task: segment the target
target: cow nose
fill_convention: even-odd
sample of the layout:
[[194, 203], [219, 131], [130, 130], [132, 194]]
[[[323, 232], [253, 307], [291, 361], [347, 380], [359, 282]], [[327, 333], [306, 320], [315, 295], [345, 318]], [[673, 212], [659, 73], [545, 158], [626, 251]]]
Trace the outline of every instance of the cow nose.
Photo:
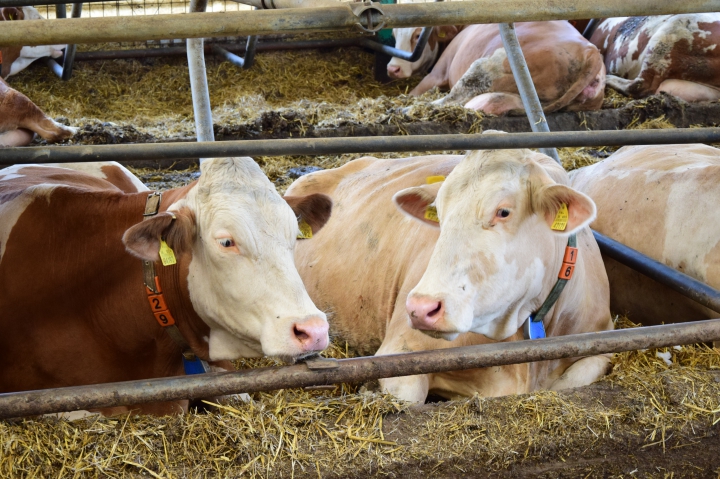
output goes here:
[[444, 317], [444, 307], [443, 302], [423, 297], [418, 297], [410, 296], [406, 302], [406, 308], [411, 320], [413, 328], [421, 330], [432, 330], [437, 329], [437, 323]]
[[292, 329], [293, 337], [298, 344], [303, 352], [321, 351], [327, 348], [329, 342], [328, 335], [328, 322], [319, 317], [313, 317], [301, 322], [292, 324]]
[[399, 76], [401, 68], [399, 66], [393, 65], [388, 65], [387, 68], [388, 75], [392, 77], [396, 78]]

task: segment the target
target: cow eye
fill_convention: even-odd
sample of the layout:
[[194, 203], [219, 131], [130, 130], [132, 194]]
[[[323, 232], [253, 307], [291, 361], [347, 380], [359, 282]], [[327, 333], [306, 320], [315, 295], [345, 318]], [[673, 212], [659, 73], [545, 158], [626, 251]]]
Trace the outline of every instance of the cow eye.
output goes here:
[[235, 246], [235, 242], [230, 238], [222, 238], [217, 240], [220, 245], [225, 248], [230, 248], [234, 246]]
[[498, 209], [496, 213], [496, 217], [505, 218], [509, 216], [510, 215], [510, 211], [508, 209], [502, 208], [500, 209]]

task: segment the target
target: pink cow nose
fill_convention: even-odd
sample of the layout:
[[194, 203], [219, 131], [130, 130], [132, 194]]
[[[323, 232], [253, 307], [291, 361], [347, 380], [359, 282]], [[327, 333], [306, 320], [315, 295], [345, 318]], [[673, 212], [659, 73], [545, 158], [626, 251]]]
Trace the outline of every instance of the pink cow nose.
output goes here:
[[444, 317], [444, 307], [443, 302], [423, 297], [408, 297], [406, 304], [406, 308], [411, 320], [413, 328], [421, 330], [435, 330], [439, 321]]
[[327, 348], [329, 342], [328, 335], [328, 323], [324, 319], [317, 317], [313, 317], [300, 323], [293, 324], [292, 328], [293, 337], [300, 347], [303, 352], [321, 351]]
[[392, 65], [388, 65], [387, 68], [388, 75], [391, 77], [397, 78], [400, 74], [401, 68], [398, 66]]

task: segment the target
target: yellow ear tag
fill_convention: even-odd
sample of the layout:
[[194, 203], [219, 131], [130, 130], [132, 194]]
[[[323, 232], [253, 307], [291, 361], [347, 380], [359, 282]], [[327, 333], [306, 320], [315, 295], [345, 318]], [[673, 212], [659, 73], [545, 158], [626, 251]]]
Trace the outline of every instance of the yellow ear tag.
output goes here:
[[160, 245], [159, 254], [161, 261], [164, 266], [167, 266], [176, 264], [176, 258], [173, 251], [165, 241], [161, 239]]
[[442, 182], [446, 179], [445, 178], [444, 176], [430, 176], [426, 178], [426, 183], [429, 184], [433, 184], [435, 183]]
[[300, 232], [297, 236], [298, 239], [307, 239], [312, 238], [313, 234], [311, 226], [303, 219], [301, 219], [298, 224]]
[[431, 206], [427, 206], [425, 211], [424, 218], [430, 221], [434, 222], [439, 223], [439, 219], [437, 214], [437, 210], [435, 206], [429, 205]]
[[557, 213], [553, 223], [551, 226], [551, 229], [560, 231], [564, 231], [567, 226], [569, 215], [567, 205], [563, 203]]

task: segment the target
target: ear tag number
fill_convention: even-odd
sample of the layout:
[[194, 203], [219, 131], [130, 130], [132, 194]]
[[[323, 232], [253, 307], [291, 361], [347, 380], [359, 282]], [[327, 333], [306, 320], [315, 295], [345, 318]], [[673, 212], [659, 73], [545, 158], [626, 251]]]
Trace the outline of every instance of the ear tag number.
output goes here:
[[161, 261], [164, 266], [167, 266], [176, 264], [176, 258], [173, 251], [165, 241], [166, 240], [161, 240], [160, 245], [159, 254]]
[[434, 222], [439, 223], [439, 219], [437, 214], [437, 210], [435, 206], [430, 205], [426, 209], [424, 214], [424, 218], [430, 221]]
[[564, 231], [567, 227], [569, 216], [567, 205], [563, 203], [557, 213], [554, 221], [551, 226], [551, 229], [559, 231]]
[[303, 219], [301, 219], [298, 224], [299, 230], [300, 231], [296, 238], [300, 239], [307, 239], [312, 238], [313, 234], [311, 226]]
[[426, 184], [432, 184], [442, 182], [446, 179], [445, 176], [437, 175], [439, 176], [430, 176], [426, 178]]

